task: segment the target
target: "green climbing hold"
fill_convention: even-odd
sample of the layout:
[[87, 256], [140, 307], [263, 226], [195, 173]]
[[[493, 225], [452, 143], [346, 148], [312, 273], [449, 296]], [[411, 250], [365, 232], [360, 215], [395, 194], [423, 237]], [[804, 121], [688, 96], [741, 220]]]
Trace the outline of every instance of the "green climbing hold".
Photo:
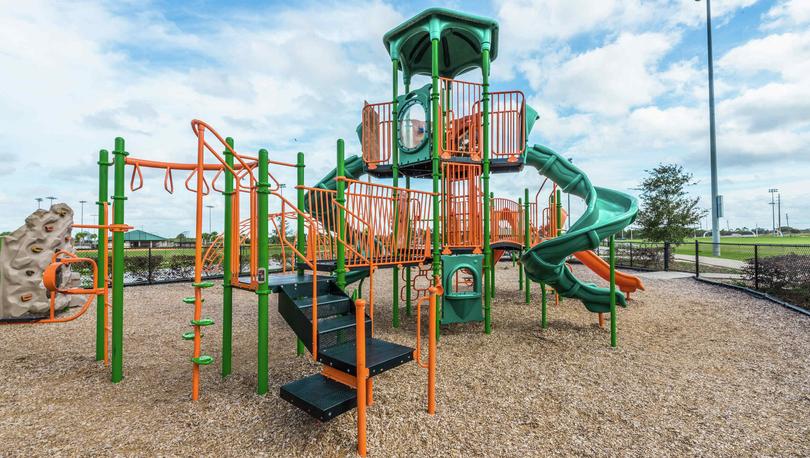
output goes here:
[[191, 361], [196, 364], [201, 365], [207, 365], [211, 364], [214, 360], [214, 358], [210, 356], [206, 355], [202, 355], [200, 356], [195, 358], [191, 358]]
[[214, 286], [214, 282], [210, 281], [201, 281], [203, 282], [196, 283], [192, 283], [192, 286], [202, 288], [209, 288]]
[[[194, 332], [192, 331], [188, 332], [186, 332], [182, 334], [182, 339], [185, 340], [193, 340], [194, 338]], [[200, 337], [202, 337], [205, 335], [201, 334], [200, 333]]]
[[214, 324], [214, 320], [210, 318], [203, 318], [199, 320], [192, 320], [191, 319], [190, 324], [196, 326], [209, 326]]
[[[190, 304], [194, 304], [195, 302], [195, 297], [191, 296], [193, 297], [186, 297], [182, 299], [184, 303]], [[201, 298], [201, 302], [204, 302], [204, 298]]]

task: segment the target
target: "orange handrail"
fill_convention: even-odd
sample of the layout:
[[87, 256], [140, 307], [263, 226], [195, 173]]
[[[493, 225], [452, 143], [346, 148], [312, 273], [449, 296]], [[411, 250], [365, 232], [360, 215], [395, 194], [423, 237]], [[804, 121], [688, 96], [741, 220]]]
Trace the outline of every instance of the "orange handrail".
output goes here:
[[[298, 255], [306, 264], [312, 272], [312, 303], [311, 312], [312, 320], [311, 348], [312, 359], [317, 361], [318, 351], [318, 343], [317, 282], [318, 269], [316, 257], [311, 258], [297, 249], [295, 241], [291, 241], [287, 240], [286, 231], [279, 231], [279, 238], [282, 244], [288, 245], [292, 252]], [[298, 208], [276, 191], [271, 191], [270, 195], [277, 197], [281, 200], [281, 209], [282, 219], [287, 212], [285, 207], [289, 206], [294, 214], [302, 216], [310, 230], [308, 240], [308, 253], [317, 253], [318, 251], [317, 222], [313, 219], [311, 215]]]

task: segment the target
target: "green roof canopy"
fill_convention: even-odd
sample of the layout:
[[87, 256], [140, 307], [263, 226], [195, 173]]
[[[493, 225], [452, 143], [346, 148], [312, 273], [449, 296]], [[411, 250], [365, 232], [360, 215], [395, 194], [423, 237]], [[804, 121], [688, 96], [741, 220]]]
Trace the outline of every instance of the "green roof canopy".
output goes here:
[[132, 242], [136, 241], [153, 242], [165, 241], [166, 239], [157, 235], [149, 233], [144, 231], [138, 230], [132, 230], [124, 233], [124, 240]]
[[452, 78], [468, 70], [481, 66], [482, 51], [486, 49], [490, 50], [490, 60], [494, 60], [497, 55], [498, 24], [495, 20], [442, 8], [429, 8], [386, 33], [382, 39], [392, 59], [398, 59], [406, 82], [415, 74], [431, 75], [431, 39], [440, 39], [439, 54], [439, 76]]

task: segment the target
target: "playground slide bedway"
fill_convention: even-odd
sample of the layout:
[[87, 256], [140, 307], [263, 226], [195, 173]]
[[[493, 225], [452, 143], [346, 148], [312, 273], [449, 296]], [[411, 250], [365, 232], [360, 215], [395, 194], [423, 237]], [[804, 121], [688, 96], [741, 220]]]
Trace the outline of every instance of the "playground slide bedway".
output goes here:
[[[537, 169], [539, 173], [557, 183], [564, 191], [575, 195], [586, 200], [587, 208], [581, 217], [572, 225], [569, 231], [556, 238], [543, 241], [530, 249], [522, 256], [521, 261], [530, 279], [534, 281], [546, 283], [555, 288], [562, 296], [580, 299], [589, 311], [597, 313], [606, 313], [610, 311], [610, 290], [582, 282], [572, 272], [565, 268], [565, 259], [574, 253], [597, 248], [601, 240], [620, 231], [633, 222], [638, 211], [638, 205], [634, 198], [622, 192], [593, 186], [588, 178], [580, 169], [552, 150], [544, 146], [536, 145], [527, 149], [525, 162]], [[626, 298], [624, 294], [616, 292], [616, 304], [626, 307]]]

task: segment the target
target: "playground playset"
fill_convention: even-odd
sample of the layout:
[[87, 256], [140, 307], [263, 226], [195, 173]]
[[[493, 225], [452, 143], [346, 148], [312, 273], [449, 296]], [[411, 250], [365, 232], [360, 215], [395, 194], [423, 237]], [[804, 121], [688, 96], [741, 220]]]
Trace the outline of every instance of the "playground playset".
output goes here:
[[[192, 308], [189, 331], [179, 336], [191, 343], [192, 400], [200, 397], [200, 371], [215, 361], [203, 351], [203, 328], [216, 324], [204, 313], [204, 290], [214, 285], [208, 274], [220, 271], [223, 277], [221, 376], [231, 374], [233, 289], [250, 290], [258, 296], [258, 394], [268, 392], [269, 295], [277, 294], [279, 312], [297, 337], [299, 354], [309, 351], [313, 360], [322, 363], [322, 372], [282, 385], [280, 396], [323, 422], [357, 407], [358, 453], [366, 454], [365, 410], [372, 403], [373, 377], [413, 360], [427, 370], [427, 411], [435, 413], [435, 373], [439, 325], [481, 321], [485, 334], [492, 331], [495, 265], [507, 252], [519, 257], [521, 286], [529, 303], [531, 281], [541, 284], [541, 327], [547, 324], [547, 294], [580, 299], [590, 312], [610, 315], [612, 345], [616, 346], [616, 305], [626, 306], [626, 295], [644, 287], [637, 277], [619, 273], [591, 251], [609, 237], [613, 261], [613, 235], [632, 222], [638, 209], [634, 199], [623, 193], [594, 186], [581, 170], [547, 147], [527, 144], [537, 116], [520, 91], [489, 91], [490, 64], [498, 55], [498, 24], [492, 19], [436, 8], [426, 10], [388, 32], [383, 40], [391, 58], [393, 78], [392, 97], [388, 101], [364, 105], [358, 132], [362, 154], [345, 157], [343, 140], [337, 140], [337, 168], [311, 187], [305, 184], [305, 155], [299, 152], [295, 164], [270, 159], [264, 148], [254, 156], [238, 152], [231, 138], [224, 138], [206, 123], [195, 119], [191, 125], [198, 142], [195, 162], [171, 163], [135, 158], [127, 152], [123, 138], [116, 138], [112, 162], [104, 149], [99, 154], [98, 224], [80, 226], [99, 230], [98, 259], [79, 258], [60, 246], [44, 247], [57, 250], [41, 277], [51, 299], [48, 319], [37, 317], [28, 321], [48, 322], [57, 319], [57, 297], [68, 294], [97, 297], [97, 360], [110, 358], [113, 383], [123, 380], [123, 251], [124, 247], [126, 167], [131, 167], [130, 190], [143, 187], [143, 168], [162, 169], [166, 192], [174, 192], [173, 172], [186, 172], [185, 187], [196, 195], [196, 234], [193, 294], [183, 300]], [[400, 300], [407, 316], [416, 315], [416, 341], [413, 348], [374, 338], [374, 271], [389, 268], [393, 277], [393, 327], [400, 325]], [[546, 178], [531, 200], [528, 188], [517, 201], [490, 194], [490, 175], [519, 172], [528, 164]], [[204, 198], [221, 193], [225, 210], [224, 234], [205, 250], [202, 243]], [[92, 264], [94, 288], [65, 287], [61, 277], [75, 263]], [[560, 196], [563, 191], [582, 198], [588, 207], [566, 232]], [[581, 282], [566, 265], [572, 255], [611, 283], [608, 289]], [[273, 170], [297, 169], [296, 201], [284, 197]], [[280, 269], [270, 269], [268, 243], [272, 224], [282, 245]], [[428, 303], [427, 362], [422, 356], [421, 308]], [[112, 222], [108, 218], [108, 168], [113, 167]], [[457, 80], [458, 75], [480, 68], [482, 83]], [[428, 75], [430, 83], [412, 90], [411, 77]], [[419, 190], [418, 179], [432, 184], [431, 191]], [[276, 201], [279, 211], [269, 212], [270, 200]], [[112, 330], [111, 352], [107, 352], [108, 330]], [[108, 260], [107, 239], [111, 233], [112, 251]], [[287, 223], [295, 225], [294, 235], [286, 232]], [[550, 180], [548, 199], [542, 191]], [[34, 250], [34, 243], [19, 249]], [[357, 284], [350, 295], [347, 286]]]

